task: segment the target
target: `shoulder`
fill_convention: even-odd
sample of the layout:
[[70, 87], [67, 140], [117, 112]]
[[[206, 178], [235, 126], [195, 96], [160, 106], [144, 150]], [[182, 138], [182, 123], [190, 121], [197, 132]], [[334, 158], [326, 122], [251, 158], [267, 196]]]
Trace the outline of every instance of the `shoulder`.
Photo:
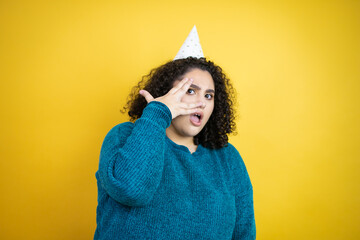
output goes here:
[[134, 125], [134, 123], [130, 122], [126, 122], [118, 124], [111, 128], [109, 132], [107, 133], [110, 134], [115, 134], [115, 133], [131, 131], [133, 129]]
[[235, 146], [230, 143], [226, 143], [228, 144], [220, 149], [219, 149], [226, 157], [230, 163], [231, 164], [239, 163], [239, 162], [243, 163], [242, 157], [241, 156], [239, 152], [235, 147]]
[[236, 148], [235, 146], [230, 143], [227, 143], [224, 147], [217, 149], [212, 149], [208, 152], [212, 152], [219, 158], [227, 165], [230, 171], [246, 171], [246, 168], [243, 160], [239, 152]]
[[110, 131], [106, 134], [109, 135], [120, 135], [128, 133], [126, 132], [131, 132], [134, 126], [134, 123], [130, 122], [123, 122], [125, 123], [121, 123], [117, 125], [116, 125], [110, 129]]
[[235, 146], [230, 143], [226, 143], [228, 144], [221, 149], [223, 149], [230, 154], [240, 155], [238, 151], [235, 147]]
[[125, 122], [117, 125], [110, 129], [110, 130], [106, 135], [103, 143], [111, 141], [112, 142], [116, 141], [117, 142], [122, 142], [131, 134], [132, 130], [134, 127], [134, 123], [130, 122]]
[[235, 166], [236, 167], [240, 168], [242, 171], [246, 171], [246, 169], [245, 164], [241, 155], [234, 145], [233, 145], [230, 143], [228, 143], [226, 147], [227, 149], [228, 154], [232, 155], [231, 156], [231, 164]]

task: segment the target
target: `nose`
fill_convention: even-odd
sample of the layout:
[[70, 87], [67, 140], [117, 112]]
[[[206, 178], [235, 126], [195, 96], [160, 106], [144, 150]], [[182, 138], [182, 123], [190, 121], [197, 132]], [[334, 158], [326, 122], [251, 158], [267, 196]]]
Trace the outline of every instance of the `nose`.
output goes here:
[[206, 103], [205, 103], [203, 98], [202, 100], [200, 93], [197, 97], [197, 101], [198, 103], [202, 103], [199, 107], [199, 108], [203, 109], [206, 107]]
[[207, 106], [206, 105], [204, 102], [200, 101], [202, 104], [203, 105], [199, 106], [199, 107], [203, 109]]

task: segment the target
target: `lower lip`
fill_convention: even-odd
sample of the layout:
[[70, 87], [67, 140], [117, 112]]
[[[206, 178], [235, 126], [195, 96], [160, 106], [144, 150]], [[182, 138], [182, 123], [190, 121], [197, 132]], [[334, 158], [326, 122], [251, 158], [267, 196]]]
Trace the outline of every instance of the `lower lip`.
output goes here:
[[194, 126], [198, 126], [197, 127], [201, 125], [201, 120], [198, 121], [200, 122], [196, 122], [191, 119], [191, 118], [190, 116], [190, 121]]

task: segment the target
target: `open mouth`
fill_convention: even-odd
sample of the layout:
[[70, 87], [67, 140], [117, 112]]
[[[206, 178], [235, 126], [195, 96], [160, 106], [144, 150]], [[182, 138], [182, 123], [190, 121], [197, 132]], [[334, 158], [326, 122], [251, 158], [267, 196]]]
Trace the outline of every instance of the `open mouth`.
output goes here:
[[203, 113], [199, 112], [196, 112], [196, 113], [190, 115], [190, 120], [192, 124], [196, 126], [200, 126], [201, 125], [201, 121], [203, 117]]

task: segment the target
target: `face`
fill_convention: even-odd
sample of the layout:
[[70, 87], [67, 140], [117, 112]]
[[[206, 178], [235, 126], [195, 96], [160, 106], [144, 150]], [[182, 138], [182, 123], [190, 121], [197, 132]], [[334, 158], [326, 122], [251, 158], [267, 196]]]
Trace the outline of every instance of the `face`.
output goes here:
[[[192, 138], [198, 134], [203, 128], [209, 119], [213, 111], [214, 107], [214, 101], [215, 91], [214, 82], [212, 77], [209, 72], [203, 70], [197, 69], [193, 69], [185, 74], [182, 78], [192, 78], [193, 82], [187, 92], [182, 98], [182, 102], [189, 103], [195, 103], [202, 102], [204, 107], [200, 107], [200, 110], [196, 112], [196, 114], [185, 115], [181, 115], [173, 119], [170, 126], [167, 130], [167, 134], [170, 133], [172, 137], [181, 138]], [[175, 85], [180, 81], [175, 81], [174, 84]]]

